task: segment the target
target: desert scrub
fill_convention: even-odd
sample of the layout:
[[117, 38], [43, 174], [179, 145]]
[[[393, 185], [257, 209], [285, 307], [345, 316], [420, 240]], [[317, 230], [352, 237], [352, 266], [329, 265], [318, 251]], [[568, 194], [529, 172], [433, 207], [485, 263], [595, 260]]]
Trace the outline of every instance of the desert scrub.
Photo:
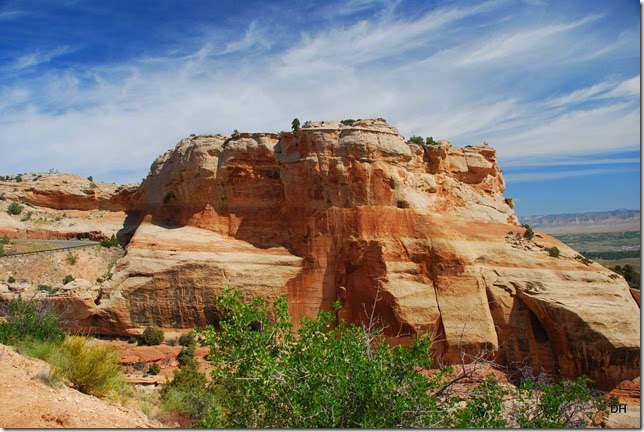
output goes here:
[[[431, 341], [428, 335], [419, 335], [408, 348], [401, 345], [392, 348], [379, 329], [369, 330], [340, 320], [337, 324], [334, 312], [320, 312], [315, 320], [303, 319], [297, 332], [293, 329], [286, 299], [281, 297], [269, 308], [260, 297], [249, 304], [241, 303], [241, 293], [227, 287], [223, 295], [216, 298], [215, 305], [223, 317], [217, 328], [210, 326], [201, 333], [211, 350], [209, 359], [215, 364], [210, 387], [221, 389], [220, 403], [226, 416], [226, 427], [289, 427], [304, 428], [327, 427], [357, 427], [380, 428], [407, 427], [448, 427], [454, 422], [442, 406], [440, 400], [429, 395], [430, 389], [436, 384], [420, 372], [430, 366], [432, 360], [430, 356]], [[217, 427], [205, 418], [200, 426]]]
[[19, 215], [22, 211], [24, 207], [20, 205], [17, 201], [12, 201], [9, 205], [7, 209], [7, 213], [10, 215]]
[[79, 257], [77, 254], [73, 254], [70, 250], [66, 256], [66, 261], [69, 265], [73, 265], [77, 263], [79, 258]]
[[139, 345], [150, 346], [158, 345], [162, 343], [164, 339], [164, 332], [160, 329], [154, 328], [150, 326], [147, 326], [144, 331], [139, 340]]
[[61, 355], [56, 358], [54, 364], [58, 371], [76, 387], [81, 392], [101, 397], [107, 395], [111, 392], [118, 392], [123, 385], [119, 355], [117, 351], [110, 347], [103, 347], [95, 346], [89, 338], [78, 336], [71, 336], [66, 338], [61, 347]]
[[58, 314], [51, 303], [42, 301], [38, 302], [31, 300], [23, 300], [20, 295], [17, 299], [12, 300], [5, 306], [2, 315], [6, 316], [6, 321], [0, 324], [0, 343], [7, 345], [14, 345], [22, 341], [32, 340], [41, 341], [47, 341], [59, 343], [65, 338], [61, 328]]

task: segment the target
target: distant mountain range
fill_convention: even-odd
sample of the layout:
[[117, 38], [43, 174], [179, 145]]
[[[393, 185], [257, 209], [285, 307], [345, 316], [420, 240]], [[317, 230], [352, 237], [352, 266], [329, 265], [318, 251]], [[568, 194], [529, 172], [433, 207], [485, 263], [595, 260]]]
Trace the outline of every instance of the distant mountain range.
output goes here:
[[640, 210], [634, 210], [620, 209], [611, 211], [564, 214], [555, 214], [531, 216], [519, 216], [521, 224], [528, 224], [533, 228], [548, 233], [556, 234], [561, 233], [594, 232], [640, 231]]

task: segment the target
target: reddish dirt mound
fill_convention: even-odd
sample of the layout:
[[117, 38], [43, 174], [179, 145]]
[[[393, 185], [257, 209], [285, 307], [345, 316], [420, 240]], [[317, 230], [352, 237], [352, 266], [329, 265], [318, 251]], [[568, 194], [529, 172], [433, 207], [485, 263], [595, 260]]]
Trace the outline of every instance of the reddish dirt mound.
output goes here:
[[159, 428], [164, 426], [159, 423], [148, 419], [141, 411], [84, 394], [65, 386], [51, 387], [38, 377], [46, 375], [49, 368], [48, 364], [39, 360], [24, 357], [10, 347], [0, 345], [0, 405], [2, 409], [0, 428]]

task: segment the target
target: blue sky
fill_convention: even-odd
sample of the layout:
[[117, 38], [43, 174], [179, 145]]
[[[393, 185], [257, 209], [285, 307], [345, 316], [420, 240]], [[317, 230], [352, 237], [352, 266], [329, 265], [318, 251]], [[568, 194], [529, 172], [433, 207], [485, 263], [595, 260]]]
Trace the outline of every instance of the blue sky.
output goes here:
[[82, 0], [0, 1], [0, 174], [57, 170], [121, 183], [141, 181], [154, 158], [191, 133], [220, 133], [288, 130], [294, 116], [303, 121], [384, 117], [404, 135], [432, 136], [462, 146], [487, 142], [495, 148], [508, 185], [506, 195], [515, 198], [517, 214], [528, 215], [640, 208], [640, 4], [633, 0], [583, 0], [399, 1], [381, 0], [313, 1]]

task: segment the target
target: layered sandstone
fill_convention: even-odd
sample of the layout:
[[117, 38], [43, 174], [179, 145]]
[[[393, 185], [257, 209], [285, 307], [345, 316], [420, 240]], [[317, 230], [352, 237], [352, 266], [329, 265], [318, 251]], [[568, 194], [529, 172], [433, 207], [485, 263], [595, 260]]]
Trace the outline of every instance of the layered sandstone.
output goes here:
[[[115, 183], [94, 182], [76, 175], [52, 173], [45, 174], [24, 174], [20, 176], [0, 178], [0, 235], [6, 235], [13, 238], [54, 239], [88, 238], [95, 240], [106, 239], [123, 228], [126, 216], [125, 211], [129, 206], [131, 196], [139, 186], [130, 184], [122, 186]], [[24, 207], [20, 215], [9, 215], [6, 211], [9, 205], [15, 201]]]
[[[100, 302], [91, 304], [77, 324], [105, 334], [138, 334], [146, 324], [179, 328], [205, 325], [218, 319], [211, 301], [227, 283], [241, 290], [249, 297], [287, 295], [294, 320], [330, 309], [337, 299], [343, 304], [338, 316], [359, 323], [378, 316], [388, 336], [399, 336], [402, 342], [425, 330], [434, 334], [434, 355], [442, 361], [469, 361], [480, 354], [509, 365], [525, 362], [571, 377], [586, 373], [604, 387], [639, 376], [639, 308], [623, 279], [597, 264], [587, 266], [575, 259], [576, 252], [546, 234], [525, 241], [510, 200], [503, 197], [505, 185], [494, 150], [485, 144], [457, 149], [445, 141], [424, 147], [406, 142], [396, 129], [381, 119], [355, 121], [351, 126], [336, 122], [311, 122], [295, 133], [190, 136], [153, 162], [150, 174], [128, 201], [128, 217], [121, 237], [131, 238], [125, 257], [118, 262], [114, 276], [100, 288]], [[551, 257], [544, 248], [554, 246], [561, 250], [561, 257]]]

